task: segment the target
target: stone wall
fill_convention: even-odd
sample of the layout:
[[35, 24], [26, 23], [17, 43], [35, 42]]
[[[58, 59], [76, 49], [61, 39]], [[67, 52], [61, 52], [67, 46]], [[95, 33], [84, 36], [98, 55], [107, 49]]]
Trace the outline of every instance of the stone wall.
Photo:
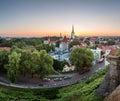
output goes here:
[[110, 64], [108, 67], [108, 71], [105, 76], [105, 78], [103, 82], [99, 88], [97, 92], [97, 95], [106, 96], [110, 94], [120, 83], [120, 56], [110, 56], [109, 55], [108, 60]]
[[118, 86], [111, 94], [104, 99], [104, 101], [120, 101], [120, 86]]

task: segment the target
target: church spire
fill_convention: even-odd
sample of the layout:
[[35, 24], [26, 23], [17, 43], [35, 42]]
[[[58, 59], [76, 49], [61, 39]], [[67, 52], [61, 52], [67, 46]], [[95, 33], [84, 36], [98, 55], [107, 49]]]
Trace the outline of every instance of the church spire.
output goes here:
[[75, 37], [74, 26], [73, 24], [72, 26], [72, 30], [71, 35], [71, 39], [74, 39]]
[[74, 33], [74, 25], [72, 25], [72, 33]]

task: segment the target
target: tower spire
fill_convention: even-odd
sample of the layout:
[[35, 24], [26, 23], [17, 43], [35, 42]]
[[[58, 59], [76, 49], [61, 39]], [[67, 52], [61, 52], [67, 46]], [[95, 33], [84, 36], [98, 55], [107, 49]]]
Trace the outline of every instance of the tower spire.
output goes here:
[[72, 30], [71, 35], [71, 39], [74, 39], [75, 37], [74, 26], [73, 24], [72, 26]]
[[72, 25], [72, 33], [74, 33], [74, 25]]

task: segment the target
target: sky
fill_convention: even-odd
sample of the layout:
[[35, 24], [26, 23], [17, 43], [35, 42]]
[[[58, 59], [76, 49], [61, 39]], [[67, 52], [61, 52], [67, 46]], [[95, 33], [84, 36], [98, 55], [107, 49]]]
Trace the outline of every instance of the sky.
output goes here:
[[78, 36], [97, 36], [101, 35], [105, 36], [109, 35], [111, 36], [116, 35], [120, 35], [120, 0], [0, 0], [0, 35], [3, 36], [55, 36], [53, 35], [59, 36], [60, 34], [70, 36], [72, 29], [72, 25], [74, 25], [75, 34]]

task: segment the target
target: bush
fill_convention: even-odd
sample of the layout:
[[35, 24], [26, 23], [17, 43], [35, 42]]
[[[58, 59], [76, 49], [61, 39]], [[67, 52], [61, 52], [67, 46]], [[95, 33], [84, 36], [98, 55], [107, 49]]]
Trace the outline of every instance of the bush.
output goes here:
[[64, 88], [60, 89], [59, 92], [58, 97], [59, 97], [61, 98], [54, 100], [57, 101], [87, 101], [89, 98], [89, 101], [102, 101], [103, 99], [102, 97], [98, 96], [96, 96], [96, 92], [98, 88], [102, 82], [104, 78], [104, 76], [107, 70], [107, 67], [106, 67], [102, 69], [97, 72], [87, 79], [81, 83], [77, 84]]

